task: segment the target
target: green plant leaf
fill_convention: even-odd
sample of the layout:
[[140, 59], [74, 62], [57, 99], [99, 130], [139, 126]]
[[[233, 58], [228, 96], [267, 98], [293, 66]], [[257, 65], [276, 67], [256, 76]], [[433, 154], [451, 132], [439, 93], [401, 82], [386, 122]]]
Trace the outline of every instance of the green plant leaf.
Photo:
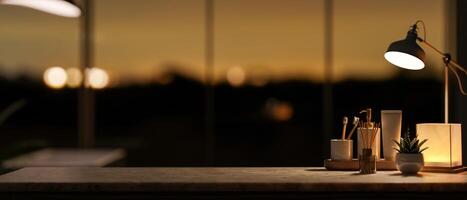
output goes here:
[[426, 147], [422, 149], [418, 152], [421, 153], [430, 147]]
[[406, 133], [404, 137], [400, 138], [400, 142], [398, 142], [395, 140], [393, 140], [394, 144], [395, 142], [398, 148], [399, 146], [399, 149], [393, 148], [397, 150], [398, 150], [399, 153], [409, 153], [413, 154], [416, 153], [420, 153], [428, 148], [425, 148], [421, 149], [422, 145], [426, 143], [427, 141], [427, 139], [425, 139], [421, 141], [416, 137], [415, 138], [411, 138], [409, 137], [409, 133]]
[[393, 138], [393, 142], [400, 148], [401, 148], [401, 144], [395, 140]]
[[413, 149], [414, 145], [419, 141], [416, 139], [414, 139], [410, 141], [409, 145], [410, 149]]
[[418, 145], [418, 147], [421, 147], [426, 141], [427, 143], [427, 139], [425, 139], [421, 141]]
[[[411, 148], [411, 151], [415, 153], [419, 152], [419, 148], [420, 149], [418, 145], [419, 141], [418, 139], [414, 138], [412, 142], [410, 143], [413, 144]], [[414, 141], [416, 142], [413, 142]]]
[[403, 144], [404, 149], [406, 149], [406, 151], [410, 152], [410, 142], [411, 142], [410, 138], [405, 138]]

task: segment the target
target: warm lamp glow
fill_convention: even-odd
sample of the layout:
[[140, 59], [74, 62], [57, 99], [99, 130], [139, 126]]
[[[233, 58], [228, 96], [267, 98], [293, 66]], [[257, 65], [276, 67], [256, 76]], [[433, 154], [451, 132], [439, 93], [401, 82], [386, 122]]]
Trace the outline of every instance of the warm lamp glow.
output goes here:
[[78, 17], [82, 14], [81, 13], [80, 9], [75, 5], [67, 1], [63, 0], [0, 0], [0, 3], [9, 5], [13, 5], [26, 7], [38, 10], [52, 14], [65, 17]]
[[453, 168], [457, 167], [462, 166], [462, 143], [461, 128], [461, 124], [428, 123], [424, 124], [417, 124], [417, 135], [420, 140], [428, 139], [425, 146], [429, 148], [423, 152], [426, 167], [444, 167]]
[[389, 51], [384, 54], [385, 59], [389, 62], [397, 66], [405, 69], [414, 70], [419, 70], [424, 68], [425, 66], [424, 62], [418, 58], [409, 54], [401, 52], [393, 51]]
[[52, 88], [56, 89], [63, 88], [65, 85], [67, 81], [67, 74], [65, 70], [63, 68], [59, 67], [50, 67], [52, 68], [48, 68], [44, 73], [43, 78], [46, 85]]
[[96, 89], [100, 89], [104, 88], [108, 85], [109, 81], [109, 77], [106, 71], [102, 69], [98, 68], [92, 68], [87, 71], [87, 85], [92, 88]]

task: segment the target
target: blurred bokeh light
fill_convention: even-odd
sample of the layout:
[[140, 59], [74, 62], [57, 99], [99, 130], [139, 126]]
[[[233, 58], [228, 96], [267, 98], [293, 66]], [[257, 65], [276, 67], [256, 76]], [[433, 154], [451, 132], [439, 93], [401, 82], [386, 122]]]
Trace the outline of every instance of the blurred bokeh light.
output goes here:
[[46, 85], [50, 87], [50, 88], [59, 89], [64, 87], [67, 81], [67, 74], [65, 70], [61, 67], [55, 66], [47, 69], [44, 73], [43, 78]]
[[274, 98], [269, 98], [271, 99], [268, 99], [265, 106], [266, 110], [266, 115], [270, 118], [276, 121], [286, 121], [290, 120], [293, 116], [294, 114], [294, 110], [292, 106], [289, 102], [280, 101]]
[[240, 67], [236, 66], [231, 68], [227, 71], [227, 73], [226, 78], [230, 85], [235, 86], [233, 87], [238, 87], [243, 85], [246, 77], [244, 69]]
[[70, 68], [66, 70], [67, 76], [67, 80], [66, 85], [71, 88], [77, 88], [82, 84], [83, 78], [82, 74], [80, 70], [81, 69], [75, 68]]
[[87, 82], [87, 86], [88, 86], [94, 89], [102, 89], [108, 86], [109, 82], [109, 78], [108, 74], [105, 70], [98, 68], [92, 68], [87, 71], [87, 77], [88, 75]]

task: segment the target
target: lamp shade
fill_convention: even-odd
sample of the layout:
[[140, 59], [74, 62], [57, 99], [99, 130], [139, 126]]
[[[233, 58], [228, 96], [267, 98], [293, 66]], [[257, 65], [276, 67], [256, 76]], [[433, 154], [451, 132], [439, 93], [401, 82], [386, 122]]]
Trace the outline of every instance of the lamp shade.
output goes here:
[[428, 149], [423, 152], [425, 163], [425, 167], [437, 167], [454, 168], [462, 166], [462, 143], [461, 124], [429, 123], [416, 124], [416, 131], [419, 139], [421, 140], [425, 139], [429, 140], [425, 144]]
[[71, 1], [69, 0], [0, 0], [0, 3], [8, 5], [22, 6], [42, 11], [47, 13], [65, 17], [78, 17], [81, 15], [81, 11], [79, 7]]
[[396, 41], [390, 44], [384, 56], [387, 61], [399, 67], [406, 69], [414, 70], [418, 70], [423, 69], [425, 65], [424, 62], [425, 57], [425, 53], [421, 47], [416, 42], [417, 38], [417, 34], [414, 30], [410, 30], [407, 34], [406, 38], [402, 40]]

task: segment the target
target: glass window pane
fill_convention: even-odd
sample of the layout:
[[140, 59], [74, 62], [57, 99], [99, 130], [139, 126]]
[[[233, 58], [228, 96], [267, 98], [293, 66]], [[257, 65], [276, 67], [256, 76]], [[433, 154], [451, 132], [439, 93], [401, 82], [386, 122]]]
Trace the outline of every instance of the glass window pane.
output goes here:
[[[224, 165], [297, 165], [322, 163], [321, 156], [321, 120], [312, 121], [316, 117], [321, 117], [321, 86], [324, 70], [323, 64], [324, 36], [323, 1], [298, 0], [294, 1], [248, 0], [215, 1], [215, 73], [216, 89], [215, 93], [216, 147], [216, 161]], [[310, 154], [318, 156], [311, 159]]]
[[[0, 5], [0, 86], [0, 111], [18, 100], [23, 99], [25, 103], [16, 104], [22, 106], [1, 125], [2, 139], [0, 143], [2, 153], [18, 153], [41, 146], [77, 146], [76, 115], [76, 91], [65, 86], [63, 70], [59, 70], [58, 77], [57, 89], [48, 88], [43, 80], [43, 74], [49, 67], [56, 66], [66, 69], [79, 67], [79, 20], [75, 18], [67, 18], [44, 13], [36, 10], [18, 6]], [[7, 149], [15, 151], [2, 151]]]
[[98, 143], [103, 146], [108, 145], [124, 147], [128, 149], [129, 153], [128, 157], [130, 165], [144, 166], [179, 165], [195, 165], [204, 163], [204, 85], [202, 84], [204, 71], [204, 0], [185, 1], [161, 0], [96, 0], [96, 52], [95, 65], [108, 71], [111, 78], [110, 88], [96, 91]]

